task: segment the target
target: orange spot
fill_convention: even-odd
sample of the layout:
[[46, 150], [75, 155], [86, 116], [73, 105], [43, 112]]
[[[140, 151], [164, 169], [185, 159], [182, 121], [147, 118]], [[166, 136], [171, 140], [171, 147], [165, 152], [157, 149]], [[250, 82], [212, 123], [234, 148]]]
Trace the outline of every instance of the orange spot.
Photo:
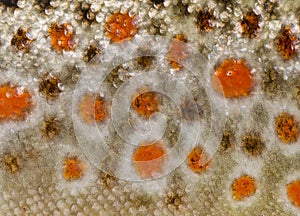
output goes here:
[[0, 87], [0, 121], [5, 120], [24, 120], [25, 118], [32, 108], [32, 102], [31, 98], [32, 98], [31, 94], [24, 88], [20, 86], [13, 86], [9, 84], [7, 84]]
[[199, 173], [203, 171], [206, 171], [207, 167], [209, 164], [207, 155], [204, 153], [203, 149], [199, 147], [195, 147], [189, 154], [186, 161], [191, 170], [192, 170], [197, 173]]
[[134, 17], [130, 17], [128, 13], [122, 13], [118, 12], [110, 15], [105, 25], [106, 36], [114, 42], [118, 42], [122, 41], [126, 39], [130, 39], [136, 34], [138, 27], [134, 22]]
[[176, 35], [172, 42], [171, 47], [168, 53], [168, 58], [167, 58], [170, 63], [171, 67], [176, 70], [180, 70], [182, 67], [182, 65], [178, 62], [182, 62], [186, 57], [188, 52], [185, 42], [188, 42], [183, 34], [179, 34], [177, 35]]
[[76, 180], [82, 177], [83, 177], [86, 168], [84, 163], [76, 157], [69, 157], [65, 159], [64, 164], [64, 168], [63, 175], [66, 180]]
[[240, 201], [241, 201], [251, 196], [256, 192], [257, 186], [255, 179], [247, 175], [244, 175], [235, 180], [232, 185], [232, 194], [234, 199]]
[[135, 111], [140, 115], [146, 118], [148, 118], [154, 113], [159, 111], [159, 103], [156, 94], [153, 92], [146, 92], [139, 95], [132, 100], [132, 105]]
[[223, 61], [212, 76], [212, 83], [214, 90], [222, 94], [227, 98], [244, 96], [248, 95], [252, 87], [252, 78], [250, 70], [244, 63], [241, 59], [237, 60], [233, 59], [228, 59]]
[[277, 134], [281, 141], [285, 143], [289, 143], [297, 141], [299, 134], [298, 127], [298, 123], [292, 115], [287, 113], [281, 113], [276, 119], [275, 125]]
[[156, 142], [156, 143], [149, 145], [147, 144], [149, 143], [142, 143], [135, 151], [133, 155], [133, 160], [134, 166], [138, 174], [143, 178], [147, 178], [154, 177], [158, 174], [161, 173], [163, 165], [164, 159], [164, 155], [166, 154], [166, 150], [162, 143]]
[[104, 98], [97, 94], [94, 94], [90, 93], [86, 95], [85, 95], [81, 101], [79, 105], [79, 111], [82, 117], [85, 121], [87, 123], [93, 123], [94, 121], [99, 122], [101, 122], [107, 119], [109, 115], [110, 102], [106, 101]]
[[292, 202], [292, 204], [298, 207], [300, 207], [300, 181], [298, 180], [296, 180], [287, 185], [287, 187], [286, 187], [288, 199]]
[[72, 26], [68, 23], [64, 23], [60, 25], [59, 25], [55, 22], [56, 23], [52, 23], [48, 30], [49, 35], [51, 39], [51, 44], [57, 51], [62, 52], [62, 50], [68, 51], [76, 49], [75, 48], [75, 34]]

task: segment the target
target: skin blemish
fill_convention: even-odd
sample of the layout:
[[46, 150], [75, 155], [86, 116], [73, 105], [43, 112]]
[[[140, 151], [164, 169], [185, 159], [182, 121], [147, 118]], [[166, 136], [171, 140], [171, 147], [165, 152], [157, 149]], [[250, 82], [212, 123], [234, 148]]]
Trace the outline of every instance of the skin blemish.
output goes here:
[[225, 152], [232, 150], [234, 148], [234, 144], [235, 138], [234, 133], [230, 130], [225, 130], [223, 133], [220, 145], [222, 151]]
[[98, 182], [103, 186], [106, 188], [111, 189], [114, 185], [116, 182], [116, 178], [113, 176], [107, 173], [101, 172], [99, 177], [99, 181]]
[[89, 45], [87, 49], [84, 52], [83, 60], [87, 63], [91, 61], [96, 55], [101, 54], [102, 49], [101, 46], [95, 43], [94, 43], [90, 45]]
[[150, 0], [150, 2], [154, 7], [158, 9], [162, 7], [164, 3], [165, 0]]
[[59, 121], [53, 116], [52, 116], [45, 119], [44, 120], [41, 128], [43, 136], [51, 140], [60, 133], [60, 126], [61, 126]]
[[96, 17], [97, 14], [93, 12], [91, 8], [91, 4], [84, 2], [79, 3], [79, 1], [76, 5], [75, 11], [76, 13], [74, 18], [77, 20], [82, 22], [83, 26], [87, 27], [88, 26], [89, 26], [95, 21]]

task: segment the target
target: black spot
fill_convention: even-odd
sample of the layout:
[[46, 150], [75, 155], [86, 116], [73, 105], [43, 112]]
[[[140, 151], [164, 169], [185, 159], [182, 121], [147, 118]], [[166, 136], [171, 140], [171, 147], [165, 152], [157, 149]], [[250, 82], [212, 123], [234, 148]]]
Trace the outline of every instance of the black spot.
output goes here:
[[17, 4], [18, 0], [0, 0], [0, 2], [7, 6], [8, 7], [17, 7]]

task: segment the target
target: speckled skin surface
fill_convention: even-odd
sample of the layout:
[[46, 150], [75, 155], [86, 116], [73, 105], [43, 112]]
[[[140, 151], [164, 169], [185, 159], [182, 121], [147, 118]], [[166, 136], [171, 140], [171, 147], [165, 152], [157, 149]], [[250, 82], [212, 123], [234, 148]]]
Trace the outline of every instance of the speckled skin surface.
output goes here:
[[[139, 0], [117, 1], [91, 0], [30, 0], [8, 1], [0, 2], [0, 85], [10, 83], [24, 86], [32, 93], [34, 106], [25, 121], [0, 121], [0, 215], [151, 215], [201, 215], [205, 216], [274, 215], [279, 216], [300, 215], [300, 210], [287, 199], [286, 185], [292, 181], [300, 178], [300, 140], [290, 144], [283, 144], [276, 134], [275, 119], [283, 112], [291, 113], [299, 122], [300, 118], [299, 76], [300, 64], [298, 53], [298, 41], [295, 41], [296, 54], [289, 60], [284, 59], [278, 50], [276, 41], [283, 26], [289, 26], [296, 38], [300, 36], [300, 1], [252, 0], [207, 0], [173, 0], [157, 1]], [[111, 124], [96, 125], [100, 131], [109, 132], [106, 140], [111, 145], [108, 153], [95, 164], [95, 159], [85, 152], [93, 152], [90, 142], [98, 138], [93, 137], [88, 140], [78, 136], [77, 114], [74, 96], [83, 93], [79, 89], [94, 90], [97, 83], [89, 71], [105, 62], [111, 70], [105, 78], [103, 92], [111, 101], [123, 84], [136, 77], [157, 72], [164, 72], [175, 79], [181, 80], [193, 97], [198, 99], [199, 121], [209, 124], [218, 122], [218, 115], [212, 106], [220, 100], [220, 105], [217, 110], [222, 117], [219, 124], [226, 132], [230, 131], [230, 138], [221, 140], [222, 134], [211, 140], [207, 140], [205, 148], [210, 154], [210, 163], [205, 172], [195, 173], [189, 169], [182, 154], [181, 163], [158, 178], [150, 180], [131, 178], [131, 167], [110, 158], [110, 150], [130, 160], [132, 153], [122, 141], [122, 136]], [[221, 95], [209, 94], [210, 83], [203, 87], [189, 74], [189, 70], [175, 71], [170, 67], [166, 54], [172, 38], [182, 32], [193, 50], [202, 54], [213, 70], [224, 60], [230, 58], [243, 58], [249, 65], [254, 78], [254, 87], [246, 98], [224, 99]], [[130, 59], [130, 53], [108, 51], [112, 45], [105, 32], [105, 21], [116, 11], [127, 12], [136, 16], [139, 29], [129, 46], [138, 48], [137, 55], [143, 56], [153, 52], [154, 58]], [[161, 97], [161, 112], [165, 114], [167, 124], [163, 138], [169, 149], [175, 148], [180, 130], [178, 108], [170, 96]], [[51, 45], [48, 29], [53, 22], [71, 24], [75, 33], [76, 49], [69, 51], [57, 52]], [[258, 185], [254, 195], [243, 201], [235, 201], [230, 193], [233, 180], [245, 174], [255, 177]], [[85, 162], [86, 169], [83, 177], [73, 181], [66, 180], [63, 175], [64, 158], [74, 156]], [[251, 10], [260, 17], [259, 27], [254, 36], [248, 37], [242, 32], [241, 19]], [[265, 147], [258, 155], [244, 154], [243, 140], [249, 134], [258, 134]], [[55, 97], [48, 97], [39, 92], [40, 82], [50, 75], [60, 80], [59, 90], [55, 91]], [[28, 51], [17, 50], [11, 42], [20, 27], [28, 29], [27, 40], [31, 41]], [[214, 15], [208, 32], [197, 28], [197, 13], [206, 8]], [[142, 41], [149, 35], [166, 38], [167, 43]], [[135, 128], [142, 125], [135, 113], [130, 113], [129, 120]], [[201, 83], [214, 72], [209, 70], [204, 72]], [[193, 59], [191, 55], [185, 64], [188, 68]], [[205, 128], [200, 135], [204, 139], [208, 133]], [[82, 128], [87, 132], [92, 127], [83, 124]], [[17, 160], [6, 161], [10, 154]], [[49, 126], [49, 119], [56, 124]], [[96, 59], [89, 61], [97, 53]], [[172, 89], [180, 93], [184, 90]], [[130, 60], [120, 64], [124, 59]], [[208, 130], [213, 131], [213, 125]]]

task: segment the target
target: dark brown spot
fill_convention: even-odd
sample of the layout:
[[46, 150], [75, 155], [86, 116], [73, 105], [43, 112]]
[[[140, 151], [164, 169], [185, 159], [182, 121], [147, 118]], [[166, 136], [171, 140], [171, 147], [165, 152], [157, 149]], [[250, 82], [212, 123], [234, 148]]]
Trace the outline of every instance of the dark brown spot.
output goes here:
[[150, 0], [151, 3], [155, 8], [159, 8], [163, 6], [164, 0]]
[[285, 83], [283, 76], [278, 73], [273, 66], [269, 67], [270, 68], [265, 69], [262, 75], [262, 89], [265, 93], [267, 96], [272, 97], [276, 96], [283, 91], [283, 87]]
[[51, 75], [49, 75], [45, 77], [47, 78], [41, 80], [39, 86], [39, 93], [44, 96], [47, 98], [45, 99], [57, 99], [59, 95], [63, 90], [63, 86], [61, 82], [58, 78]]
[[90, 45], [89, 46], [85, 51], [84, 54], [84, 61], [86, 62], [90, 62], [96, 55], [100, 53], [102, 49], [101, 48], [98, 44], [95, 43]]
[[78, 2], [75, 8], [75, 19], [79, 21], [81, 21], [84, 26], [88, 26], [92, 24], [95, 20], [96, 19], [96, 15], [91, 9], [91, 4], [88, 3], [84, 1], [80, 3]]
[[258, 29], [260, 28], [259, 26], [260, 16], [256, 14], [252, 11], [252, 10], [248, 12], [242, 17], [244, 18], [240, 21], [242, 28], [242, 34], [245, 36], [250, 38], [258, 36], [257, 35]]
[[42, 127], [42, 132], [45, 137], [51, 140], [52, 139], [59, 134], [60, 130], [60, 122], [53, 116], [52, 116], [45, 119], [44, 119]]
[[18, 0], [1, 0], [0, 3], [1, 5], [1, 3], [8, 7], [17, 7]]
[[28, 52], [30, 48], [30, 46], [33, 40], [28, 38], [27, 33], [28, 33], [28, 29], [26, 28], [22, 28], [20, 27], [15, 33], [11, 41], [11, 44], [17, 52], [18, 51]]
[[209, 9], [205, 8], [206, 9], [201, 9], [201, 10], [197, 12], [196, 18], [196, 22], [198, 30], [201, 32], [210, 32], [214, 27], [214, 19], [215, 19], [213, 15], [213, 11]]
[[222, 151], [226, 152], [227, 151], [233, 148], [234, 136], [234, 135], [231, 130], [228, 130], [224, 131], [220, 145]]
[[268, 0], [266, 0], [263, 5], [263, 8], [267, 15], [267, 16], [275, 19], [278, 13], [278, 4], [277, 0], [276, 2]]
[[137, 58], [137, 62], [139, 66], [143, 69], [148, 70], [151, 66], [153, 62], [154, 57], [152, 56], [141, 56]]
[[116, 182], [116, 178], [113, 176], [107, 173], [101, 172], [99, 177], [100, 179], [99, 178], [99, 183], [106, 188], [110, 188], [109, 189], [113, 187], [113, 186]]
[[260, 134], [256, 133], [251, 133], [245, 136], [244, 137], [242, 141], [242, 149], [244, 153], [248, 155], [255, 156], [261, 155], [263, 151], [265, 148], [265, 144], [262, 140]]
[[291, 59], [295, 57], [296, 55], [296, 45], [298, 40], [296, 35], [291, 31], [290, 26], [283, 26], [281, 30], [279, 36], [276, 38], [276, 42], [278, 51], [282, 56], [285, 60]]

